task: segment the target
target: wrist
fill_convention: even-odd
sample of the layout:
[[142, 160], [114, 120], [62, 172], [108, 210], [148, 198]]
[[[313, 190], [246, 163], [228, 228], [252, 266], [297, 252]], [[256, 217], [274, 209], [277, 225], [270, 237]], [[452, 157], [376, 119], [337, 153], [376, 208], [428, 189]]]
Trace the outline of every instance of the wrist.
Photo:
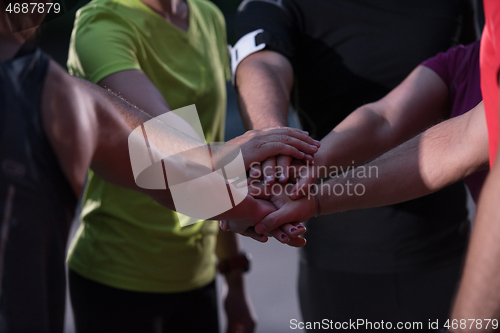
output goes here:
[[224, 274], [229, 284], [229, 280], [235, 283], [242, 281], [242, 275], [250, 270], [251, 256], [242, 251], [238, 254], [230, 257], [219, 260], [217, 264], [217, 269], [219, 273]]
[[321, 207], [322, 209], [321, 201], [322, 195], [321, 197], [322, 189], [321, 191], [321, 187], [322, 186], [314, 184], [316, 185], [313, 185], [310, 192], [313, 196], [312, 201], [313, 199], [313, 205], [312, 203], [313, 209], [311, 217], [312, 216], [317, 217], [322, 214], [321, 213]]
[[224, 274], [227, 286], [231, 289], [234, 290], [239, 290], [243, 291], [245, 286], [244, 281], [244, 273], [243, 269], [236, 269], [232, 271], [225, 274]]
[[316, 168], [318, 177], [316, 178], [320, 179], [328, 177], [328, 172], [330, 164], [328, 160], [328, 154], [324, 153], [326, 150], [321, 146], [318, 151], [314, 156], [314, 167]]

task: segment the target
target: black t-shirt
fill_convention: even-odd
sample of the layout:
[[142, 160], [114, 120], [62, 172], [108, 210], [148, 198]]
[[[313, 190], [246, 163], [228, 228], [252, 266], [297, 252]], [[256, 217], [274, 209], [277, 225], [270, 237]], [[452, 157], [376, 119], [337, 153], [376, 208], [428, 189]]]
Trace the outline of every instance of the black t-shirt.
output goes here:
[[39, 49], [31, 48], [24, 45], [14, 58], [0, 63], [0, 208], [3, 218], [0, 233], [0, 270], [1, 274], [0, 295], [0, 332], [62, 332], [64, 324], [65, 286], [65, 259], [67, 238], [76, 207], [77, 199], [60, 166], [43, 128], [40, 104], [44, 83], [50, 58]]
[[[237, 38], [260, 28], [265, 32], [256, 37], [256, 43], [265, 42], [267, 49], [281, 53], [290, 60], [294, 71], [294, 87], [292, 93], [292, 104], [298, 113], [304, 128], [320, 140], [349, 114], [361, 105], [380, 99], [396, 86], [422, 61], [457, 44], [462, 35], [470, 38], [459, 42], [470, 42], [475, 37], [470, 1], [462, 0], [267, 0], [246, 0], [239, 6], [236, 27]], [[403, 270], [458, 259], [464, 253], [468, 230], [461, 224], [467, 217], [465, 189], [462, 183], [458, 183], [429, 196], [392, 206], [342, 213], [311, 220], [308, 226], [308, 243], [302, 254], [309, 263], [327, 268], [366, 272], [383, 272]]]

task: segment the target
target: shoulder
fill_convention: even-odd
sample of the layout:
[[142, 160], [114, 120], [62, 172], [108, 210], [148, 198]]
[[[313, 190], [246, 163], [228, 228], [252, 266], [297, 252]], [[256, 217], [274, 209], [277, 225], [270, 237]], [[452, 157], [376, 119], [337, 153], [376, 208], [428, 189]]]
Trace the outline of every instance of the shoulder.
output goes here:
[[87, 92], [77, 85], [74, 78], [68, 74], [57, 64], [53, 61], [51, 61], [46, 75], [42, 99], [42, 110], [44, 118], [50, 119], [50, 131], [53, 131], [55, 135], [60, 135], [69, 139], [80, 128], [91, 129], [92, 125], [91, 119], [91, 113], [86, 111], [92, 110], [92, 100]]
[[214, 23], [216, 26], [220, 26], [225, 27], [225, 20], [223, 15], [219, 8], [215, 4], [210, 1], [204, 0], [192, 0], [188, 2], [188, 3], [194, 6], [199, 12], [201, 16], [209, 21]]
[[[134, 12], [134, 9], [123, 5], [120, 1], [112, 0], [94, 0], [89, 3], [78, 10], [76, 16], [73, 30], [77, 33], [80, 33], [82, 29], [96, 26], [100, 29], [95, 29], [92, 31], [97, 31], [101, 33], [105, 33], [114, 26], [128, 26], [130, 22], [127, 18], [129, 16]], [[85, 29], [86, 33], [90, 29]]]

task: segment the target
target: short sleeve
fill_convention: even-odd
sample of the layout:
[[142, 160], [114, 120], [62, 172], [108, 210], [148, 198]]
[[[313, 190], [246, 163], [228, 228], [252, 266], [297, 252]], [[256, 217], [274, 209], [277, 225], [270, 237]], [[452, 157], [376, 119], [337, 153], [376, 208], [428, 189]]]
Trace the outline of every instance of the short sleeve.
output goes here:
[[468, 69], [467, 64], [468, 64], [472, 54], [474, 54], [479, 46], [480, 41], [476, 41], [466, 46], [459, 45], [444, 52], [440, 53], [434, 57], [424, 61], [421, 65], [428, 67], [441, 77], [441, 78], [448, 87], [451, 87], [464, 69]]
[[453, 49], [447, 52], [442, 52], [435, 56], [421, 63], [421, 65], [429, 68], [432, 70], [443, 80], [447, 87], [449, 87], [451, 83], [452, 77], [452, 73], [450, 73], [450, 60]]
[[249, 33], [262, 28], [265, 32], [256, 36], [256, 43], [266, 43], [265, 49], [277, 52], [288, 58], [292, 63], [294, 58], [297, 42], [297, 26], [292, 9], [282, 1], [271, 0], [267, 1], [246, 0], [241, 3], [238, 9], [236, 24], [236, 36], [237, 40]]
[[108, 9], [96, 7], [88, 7], [78, 13], [72, 35], [67, 66], [70, 74], [80, 77], [92, 82], [97, 83], [105, 77], [116, 72], [132, 69], [142, 69], [136, 55], [139, 49], [138, 40], [135, 35], [135, 29], [119, 16]]
[[222, 13], [217, 9], [214, 23], [215, 25], [216, 36], [220, 54], [221, 56], [221, 62], [223, 66], [224, 70], [224, 76], [227, 81], [231, 80], [231, 75], [229, 55], [227, 40], [225, 19]]

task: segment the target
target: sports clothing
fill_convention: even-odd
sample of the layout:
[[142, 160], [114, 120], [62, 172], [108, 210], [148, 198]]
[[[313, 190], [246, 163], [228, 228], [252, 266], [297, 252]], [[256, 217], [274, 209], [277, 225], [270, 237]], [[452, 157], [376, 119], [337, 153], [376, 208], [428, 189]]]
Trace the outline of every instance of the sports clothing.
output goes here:
[[78, 333], [109, 333], [113, 332], [126, 333], [157, 333], [161, 332], [190, 333], [198, 332], [209, 333], [218, 333], [217, 295], [214, 281], [203, 287], [191, 291], [176, 293], [158, 293], [132, 292], [107, 286], [85, 278], [70, 270], [68, 275], [73, 311], [79, 314], [75, 318], [75, 325], [78, 329]]
[[499, 130], [499, 94], [498, 75], [500, 67], [500, 50], [498, 43], [500, 36], [498, 32], [500, 28], [500, 2], [492, 0], [484, 0], [484, 7], [486, 22], [482, 37], [480, 61], [481, 71], [481, 87], [483, 94], [489, 138], [489, 144], [490, 166], [492, 167], [495, 162], [498, 148]]
[[64, 261], [68, 234], [75, 211], [77, 199], [60, 166], [56, 155], [44, 131], [40, 105], [41, 95], [49, 63], [49, 57], [40, 50], [24, 45], [12, 59], [0, 63], [0, 208], [2, 212], [0, 246], [0, 332], [62, 332], [64, 323], [65, 293], [65, 272]]
[[[380, 99], [399, 83], [422, 61], [454, 45], [456, 36], [462, 28], [459, 23], [465, 8], [466, 1], [405, 1], [404, 5], [398, 0], [371, 1], [367, 0], [301, 0], [263, 1], [249, 0], [240, 4], [236, 29], [238, 37], [262, 28], [265, 34], [256, 37], [257, 43], [266, 42], [266, 49], [281, 53], [291, 61], [294, 71], [293, 105], [301, 117], [304, 128], [320, 139], [357, 107]], [[467, 218], [463, 183], [458, 183], [429, 196], [391, 206], [340, 213], [311, 220], [308, 227], [308, 244], [303, 249], [304, 259], [314, 265], [337, 270], [361, 272], [393, 272], [457, 260], [462, 257], [467, 237], [459, 231], [459, 223]]]
[[[69, 73], [96, 82], [113, 73], [131, 69], [142, 70], [162, 94], [172, 110], [195, 103], [207, 142], [222, 141], [226, 103], [225, 82], [229, 75], [229, 69], [223, 16], [212, 3], [199, 0], [188, 0], [189, 12], [189, 30], [185, 32], [172, 25], [139, 0], [95, 0], [79, 10], [75, 23], [68, 62]], [[116, 288], [145, 292], [181, 292], [195, 289], [209, 284], [215, 277], [215, 256], [214, 251], [218, 226], [216, 221], [206, 221], [180, 228], [175, 212], [161, 206], [148, 196], [109, 184], [91, 172], [82, 212], [82, 224], [71, 246], [68, 262], [71, 269], [84, 277]], [[179, 214], [180, 218], [189, 218]]]
[[[482, 98], [480, 84], [479, 55], [480, 41], [478, 41], [466, 46], [460, 45], [423, 62], [422, 65], [428, 67], [438, 74], [449, 89], [450, 113], [451, 118], [461, 115], [469, 111], [481, 102]], [[476, 203], [487, 175], [489, 171], [480, 171], [464, 179], [473, 197]]]
[[[246, 0], [240, 4], [236, 26], [238, 38], [262, 28], [264, 33], [256, 36], [256, 44], [266, 43], [266, 49], [280, 53], [290, 61], [294, 71], [294, 84], [291, 101], [301, 120], [303, 127], [318, 139], [322, 138], [349, 114], [361, 105], [378, 100], [391, 91], [422, 61], [457, 44], [460, 33], [473, 30], [473, 25], [465, 24], [472, 15], [468, 1], [400, 0]], [[309, 270], [301, 272], [299, 285], [300, 295], [314, 295], [313, 289], [323, 290], [322, 299], [329, 299], [332, 307], [343, 305], [326, 280], [316, 275], [338, 274], [339, 278], [345, 274], [363, 275], [366, 281], [375, 275], [388, 277], [403, 273], [432, 272], [440, 275], [444, 266], [458, 273], [467, 243], [468, 229], [465, 189], [461, 181], [429, 196], [391, 206], [347, 212], [313, 218], [308, 221], [308, 243], [301, 251], [301, 269]], [[434, 283], [435, 297], [441, 300], [439, 312], [427, 304], [400, 304], [401, 312], [416, 307], [423, 309], [422, 315], [434, 320], [437, 313], [447, 313], [451, 295], [443, 284], [455, 285], [458, 276], [451, 280], [447, 272], [443, 279], [433, 279], [428, 283]], [[345, 289], [359, 306], [352, 308], [351, 318], [358, 318], [370, 304], [366, 303], [362, 285], [354, 287], [351, 282], [335, 286], [337, 290]], [[381, 308], [379, 320], [384, 320], [391, 315], [391, 308]], [[322, 304], [320, 299], [313, 300], [301, 298], [302, 308], [310, 306], [311, 302]], [[303, 311], [304, 321], [314, 321], [314, 317]], [[383, 295], [391, 291], [387, 288], [379, 292]], [[329, 319], [336, 320], [335, 313], [331, 313]], [[461, 40], [469, 44], [475, 39]], [[413, 287], [408, 283], [404, 292]]]
[[[416, 329], [412, 332], [427, 331], [430, 317], [434, 321], [439, 318], [442, 326], [448, 317], [449, 300], [454, 296], [461, 272], [461, 265], [446, 265], [436, 268], [424, 268], [417, 271], [397, 272], [393, 273], [369, 274], [348, 272], [326, 271], [301, 263], [299, 273], [299, 284], [307, 283], [308, 285], [299, 287], [301, 304], [301, 312], [308, 321], [321, 321], [326, 318], [338, 322], [347, 322], [359, 319], [365, 320], [365, 324], [358, 329], [351, 329], [352, 332], [364, 331], [369, 332], [376, 332], [381, 330], [370, 329], [367, 322], [376, 323], [382, 319], [386, 324], [390, 322], [394, 332], [403, 332], [408, 330], [397, 329], [397, 322], [419, 322], [423, 324], [422, 329]], [[354, 297], [362, 294], [362, 298]]]

